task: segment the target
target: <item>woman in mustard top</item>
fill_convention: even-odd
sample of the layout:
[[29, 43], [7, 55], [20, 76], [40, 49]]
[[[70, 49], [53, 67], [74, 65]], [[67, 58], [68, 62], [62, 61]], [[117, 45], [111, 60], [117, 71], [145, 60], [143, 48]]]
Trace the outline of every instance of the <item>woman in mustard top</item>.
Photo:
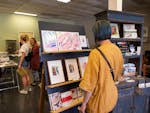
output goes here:
[[84, 74], [83, 78], [79, 86], [84, 92], [84, 99], [82, 104], [80, 108], [79, 109], [80, 113], [85, 113], [85, 111], [88, 113], [108, 113], [112, 111], [112, 110], [115, 106], [117, 102], [118, 96], [117, 88], [114, 86], [115, 82], [114, 82], [115, 79], [116, 82], [121, 76], [123, 68], [123, 57], [121, 52], [119, 48], [109, 40], [111, 37], [111, 30], [110, 23], [107, 21], [103, 20], [101, 21], [97, 21], [93, 28], [95, 38], [95, 42], [99, 45], [98, 48], [104, 53], [110, 64], [113, 69], [114, 75], [114, 79], [113, 81], [113, 78], [108, 65], [104, 58], [102, 56], [97, 49], [93, 49], [90, 54], [88, 60], [88, 61]]

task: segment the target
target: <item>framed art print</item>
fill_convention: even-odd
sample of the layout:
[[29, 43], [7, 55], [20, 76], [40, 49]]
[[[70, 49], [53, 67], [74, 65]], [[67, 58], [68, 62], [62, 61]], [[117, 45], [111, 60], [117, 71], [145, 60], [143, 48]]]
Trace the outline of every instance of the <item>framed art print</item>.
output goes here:
[[42, 41], [43, 47], [44, 52], [49, 52], [58, 51], [58, 47], [57, 42], [56, 32], [55, 31], [41, 30]]
[[120, 38], [118, 25], [117, 23], [110, 23], [111, 27], [111, 29], [112, 33], [111, 38]]
[[123, 31], [134, 31], [135, 29], [135, 24], [123, 24]]
[[76, 59], [65, 59], [65, 64], [67, 72], [68, 80], [79, 80], [80, 76], [79, 77], [79, 72], [78, 68], [77, 61]]
[[72, 103], [73, 99], [72, 96], [72, 92], [70, 91], [64, 91], [66, 92], [62, 92], [61, 95], [61, 99], [62, 107], [64, 107], [68, 106]]
[[77, 32], [68, 32], [58, 31], [56, 32], [57, 36], [58, 43], [59, 49], [59, 51], [76, 50], [81, 50], [80, 41], [79, 37], [79, 33]]
[[79, 36], [80, 38], [80, 44], [82, 48], [88, 48], [88, 43], [87, 39], [85, 35], [81, 35]]
[[86, 57], [78, 57], [78, 62], [81, 75], [82, 78], [84, 74], [84, 71], [86, 67], [88, 60], [88, 56], [84, 56]]
[[52, 61], [47, 61], [48, 71], [49, 73], [50, 83], [53, 84], [64, 82], [65, 80], [63, 69], [61, 60], [56, 60]]
[[60, 108], [62, 104], [61, 101], [61, 93], [60, 92], [56, 92], [48, 95], [49, 99], [50, 105], [51, 110], [56, 110]]

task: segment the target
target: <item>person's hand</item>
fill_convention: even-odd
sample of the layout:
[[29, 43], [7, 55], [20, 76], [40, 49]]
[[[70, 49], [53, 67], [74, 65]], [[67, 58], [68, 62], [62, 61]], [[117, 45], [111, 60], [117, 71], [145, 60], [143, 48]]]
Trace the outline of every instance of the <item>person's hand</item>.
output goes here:
[[84, 104], [82, 104], [81, 107], [78, 107], [79, 112], [81, 113], [85, 113], [86, 107], [86, 105]]
[[21, 65], [19, 63], [18, 68], [19, 69], [21, 69]]

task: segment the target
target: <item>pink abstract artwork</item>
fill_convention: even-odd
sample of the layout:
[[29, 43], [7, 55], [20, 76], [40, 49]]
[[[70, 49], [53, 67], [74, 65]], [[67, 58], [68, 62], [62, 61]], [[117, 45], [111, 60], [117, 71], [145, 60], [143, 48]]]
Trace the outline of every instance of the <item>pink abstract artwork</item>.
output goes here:
[[57, 34], [57, 38], [59, 47], [59, 51], [63, 51], [66, 50], [64, 51], [69, 50], [81, 50], [80, 41], [79, 37], [79, 33], [77, 32], [61, 32], [60, 31], [56, 32]]

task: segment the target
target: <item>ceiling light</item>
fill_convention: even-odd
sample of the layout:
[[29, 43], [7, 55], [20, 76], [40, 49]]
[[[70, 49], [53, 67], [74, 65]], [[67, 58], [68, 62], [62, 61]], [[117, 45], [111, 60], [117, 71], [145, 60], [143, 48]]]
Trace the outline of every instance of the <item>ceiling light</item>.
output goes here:
[[70, 0], [57, 0], [57, 1], [65, 3], [68, 3], [72, 1]]
[[13, 13], [18, 14], [30, 16], [37, 16], [37, 14], [26, 13], [22, 12], [15, 12]]

